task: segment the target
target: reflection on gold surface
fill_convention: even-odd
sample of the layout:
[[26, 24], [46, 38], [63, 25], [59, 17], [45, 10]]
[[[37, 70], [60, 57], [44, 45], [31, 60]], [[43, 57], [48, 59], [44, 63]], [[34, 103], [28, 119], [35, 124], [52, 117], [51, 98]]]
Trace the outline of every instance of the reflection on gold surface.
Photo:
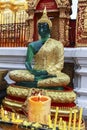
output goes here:
[[27, 7], [27, 3], [26, 0], [19, 0], [21, 1], [15, 0], [0, 0], [0, 10], [4, 10], [4, 9], [8, 8], [14, 11], [20, 9], [20, 8], [24, 8], [27, 9], [28, 5]]

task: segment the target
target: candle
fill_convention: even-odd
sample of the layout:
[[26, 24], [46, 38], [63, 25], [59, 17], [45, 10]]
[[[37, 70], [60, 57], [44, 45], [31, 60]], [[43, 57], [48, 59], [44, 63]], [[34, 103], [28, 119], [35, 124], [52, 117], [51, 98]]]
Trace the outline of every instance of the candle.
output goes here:
[[59, 126], [58, 124], [60, 130], [61, 128], [62, 130], [62, 118], [60, 118], [59, 121]]
[[4, 119], [3, 120], [8, 122], [9, 120], [8, 115], [7, 117], [8, 113], [7, 111], [4, 111]]
[[50, 114], [48, 116], [48, 124], [49, 128], [52, 128], [52, 122]]
[[82, 117], [83, 109], [81, 107], [79, 114], [79, 120], [78, 124], [79, 122], [78, 126], [78, 130], [80, 130]]
[[28, 98], [28, 118], [30, 122], [37, 122], [43, 124], [47, 124], [48, 122], [48, 115], [50, 114], [51, 102], [51, 98], [46, 96], [41, 96], [37, 95], [39, 96], [32, 96]]
[[22, 118], [21, 120], [19, 115], [17, 115], [17, 119], [14, 121], [17, 123], [22, 123], [23, 122]]
[[12, 112], [11, 116], [13, 117], [11, 118], [13, 123], [15, 120], [15, 113]]
[[54, 122], [54, 128], [52, 129], [56, 130], [57, 119], [58, 113], [58, 107], [56, 107], [56, 110]]
[[70, 110], [69, 119], [68, 130], [72, 129], [71, 128], [72, 116], [72, 109]]
[[4, 110], [2, 106], [1, 108], [1, 117], [3, 121], [4, 119]]
[[63, 130], [67, 130], [66, 127], [66, 123], [67, 122], [63, 121]]
[[76, 111], [74, 111], [74, 116], [73, 125], [73, 129], [71, 130], [75, 130], [76, 126]]

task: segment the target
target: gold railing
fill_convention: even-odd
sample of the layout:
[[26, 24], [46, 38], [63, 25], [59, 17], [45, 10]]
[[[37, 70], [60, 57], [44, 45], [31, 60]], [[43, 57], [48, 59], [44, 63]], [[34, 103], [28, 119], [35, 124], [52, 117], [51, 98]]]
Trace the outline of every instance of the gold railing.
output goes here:
[[12, 23], [14, 24], [11, 23], [9, 24], [0, 24], [0, 47], [22, 47], [26, 46], [26, 41], [27, 43], [26, 38], [26, 33], [27, 29], [26, 31], [27, 25], [26, 23]]
[[28, 18], [28, 14], [26, 12], [27, 7], [27, 3], [26, 0], [21, 0], [20, 2], [16, 0], [0, 0], [0, 47], [22, 47], [26, 46], [26, 37], [28, 25], [27, 26], [26, 19]]

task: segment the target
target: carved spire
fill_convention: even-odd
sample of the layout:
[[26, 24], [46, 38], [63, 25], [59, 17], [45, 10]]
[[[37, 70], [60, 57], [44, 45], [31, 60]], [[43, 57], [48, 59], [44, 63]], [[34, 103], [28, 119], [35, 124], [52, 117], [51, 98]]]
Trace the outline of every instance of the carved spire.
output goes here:
[[38, 23], [46, 23], [44, 22], [48, 23], [49, 27], [51, 28], [52, 27], [52, 23], [48, 16], [47, 17], [47, 13], [46, 6], [43, 11], [43, 15], [42, 16], [38, 21]]

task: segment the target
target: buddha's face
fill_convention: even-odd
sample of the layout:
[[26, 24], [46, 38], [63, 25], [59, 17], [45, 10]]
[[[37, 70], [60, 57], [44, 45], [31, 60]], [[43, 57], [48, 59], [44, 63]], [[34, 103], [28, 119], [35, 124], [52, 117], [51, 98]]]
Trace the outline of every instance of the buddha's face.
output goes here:
[[41, 37], [47, 37], [50, 33], [50, 29], [48, 23], [38, 23], [38, 32]]

